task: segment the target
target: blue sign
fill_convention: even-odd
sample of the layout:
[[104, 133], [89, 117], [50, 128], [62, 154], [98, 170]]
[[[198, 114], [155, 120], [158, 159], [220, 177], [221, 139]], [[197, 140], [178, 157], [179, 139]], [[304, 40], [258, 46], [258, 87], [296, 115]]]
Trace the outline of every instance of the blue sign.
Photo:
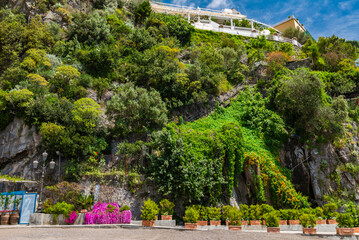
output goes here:
[[37, 193], [24, 193], [22, 196], [19, 224], [29, 224], [30, 216], [31, 214], [35, 212], [37, 196]]

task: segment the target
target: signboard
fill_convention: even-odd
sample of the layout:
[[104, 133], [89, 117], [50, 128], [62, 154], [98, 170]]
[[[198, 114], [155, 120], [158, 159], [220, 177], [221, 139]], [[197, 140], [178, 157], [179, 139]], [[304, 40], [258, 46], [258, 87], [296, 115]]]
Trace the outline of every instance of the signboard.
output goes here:
[[30, 216], [31, 214], [35, 212], [36, 205], [37, 193], [25, 193], [22, 198], [21, 205], [20, 217], [19, 224], [29, 224]]

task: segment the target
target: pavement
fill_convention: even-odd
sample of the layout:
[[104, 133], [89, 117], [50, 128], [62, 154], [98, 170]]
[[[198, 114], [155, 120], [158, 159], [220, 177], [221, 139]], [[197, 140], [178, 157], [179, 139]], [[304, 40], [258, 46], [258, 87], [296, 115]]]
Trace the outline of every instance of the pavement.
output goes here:
[[84, 239], [88, 240], [93, 239], [98, 239], [102, 240], [109, 239], [132, 240], [152, 239], [195, 240], [219, 239], [221, 240], [238, 239], [255, 240], [259, 239], [264, 240], [282, 240], [286, 239], [295, 240], [335, 239], [350, 239], [354, 240], [359, 239], [359, 235], [348, 237], [340, 237], [331, 232], [321, 232], [316, 235], [303, 235], [301, 231], [283, 231], [279, 234], [275, 233], [267, 233], [266, 230], [252, 230], [232, 231], [221, 229], [210, 230], [206, 229], [196, 230], [186, 230], [183, 226], [169, 227], [159, 226], [151, 228], [145, 228], [135, 222], [137, 224], [117, 224], [105, 225], [101, 224], [89, 225], [6, 225], [0, 225], [0, 240], [17, 240], [42, 239], [46, 240], [61, 239]]

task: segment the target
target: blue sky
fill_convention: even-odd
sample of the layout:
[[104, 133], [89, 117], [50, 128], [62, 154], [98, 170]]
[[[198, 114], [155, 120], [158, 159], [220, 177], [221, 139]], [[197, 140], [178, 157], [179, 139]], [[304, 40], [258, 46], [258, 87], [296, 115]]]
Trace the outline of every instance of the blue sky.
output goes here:
[[348, 40], [359, 40], [359, 0], [336, 1], [328, 0], [321, 1], [307, 0], [270, 1], [252, 0], [201, 0], [163, 0], [163, 2], [197, 7], [217, 9], [230, 8], [234, 7], [240, 12], [250, 18], [272, 25], [278, 23], [293, 14], [316, 39], [320, 36], [332, 36], [333, 34]]

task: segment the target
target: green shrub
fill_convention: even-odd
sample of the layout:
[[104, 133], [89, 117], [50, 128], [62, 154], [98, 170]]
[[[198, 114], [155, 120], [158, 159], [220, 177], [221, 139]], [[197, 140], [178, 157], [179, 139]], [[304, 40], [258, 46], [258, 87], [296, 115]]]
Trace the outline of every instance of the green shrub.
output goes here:
[[242, 225], [241, 218], [242, 220], [241, 212], [238, 208], [234, 207], [230, 207], [232, 208], [228, 208], [228, 217], [229, 225], [233, 225], [240, 226]]
[[209, 220], [217, 220], [217, 221], [221, 219], [221, 209], [216, 207], [210, 207], [212, 208], [208, 208], [207, 207], [208, 211]]
[[299, 210], [297, 209], [288, 209], [287, 212], [288, 216], [288, 220], [298, 220], [300, 215]]
[[354, 226], [354, 221], [351, 215], [349, 214], [351, 213], [341, 213], [340, 215], [339, 213], [336, 219], [336, 220], [338, 223], [338, 227], [341, 228], [353, 228]]
[[302, 214], [304, 215], [300, 216], [299, 221], [300, 219], [300, 224], [301, 224], [303, 228], [314, 228], [316, 226], [316, 222], [317, 218], [315, 215], [311, 214]]
[[202, 206], [200, 206], [199, 211], [199, 220], [204, 221], [208, 221], [209, 219], [208, 213], [208, 209], [206, 207]]
[[173, 203], [167, 199], [162, 199], [164, 200], [160, 201], [161, 209], [161, 215], [173, 215], [173, 209], [175, 205], [174, 203]]
[[94, 201], [94, 195], [91, 194], [87, 195], [83, 194], [79, 194], [77, 200], [76, 198], [77, 206], [78, 206], [82, 209], [88, 209], [93, 205]]
[[252, 220], [260, 220], [262, 215], [260, 205], [250, 205], [249, 208], [248, 213], [249, 211], [249, 219]]
[[198, 212], [195, 208], [191, 207], [190, 207], [186, 209], [184, 218], [183, 218], [186, 223], [197, 223], [199, 217], [199, 213]]
[[52, 206], [53, 207], [44, 208], [44, 213], [54, 214], [56, 216], [63, 214], [65, 219], [69, 217], [70, 212], [74, 211], [75, 207], [73, 204], [70, 204], [63, 201], [64, 202], [59, 202]]
[[249, 219], [249, 206], [245, 204], [239, 204], [239, 208], [241, 212], [242, 219], [247, 220]]
[[266, 222], [266, 226], [269, 227], [279, 227], [279, 223], [280, 219], [277, 213], [278, 212], [273, 211], [268, 213], [267, 213], [263, 215], [263, 218]]
[[279, 212], [279, 216], [281, 220], [289, 220], [289, 213], [287, 209], [280, 209]]
[[275, 210], [274, 209], [272, 206], [271, 206], [267, 204], [262, 204], [260, 207], [262, 216]]
[[324, 217], [324, 213], [322, 208], [320, 207], [315, 207], [317, 208], [313, 209], [312, 213], [319, 219], [323, 219]]
[[227, 220], [229, 219], [229, 215], [230, 211], [234, 208], [232, 206], [228, 205], [227, 205], [223, 207], [223, 212], [222, 217]]
[[125, 205], [120, 208], [120, 212], [128, 210], [130, 210], [130, 207], [126, 205]]
[[327, 203], [329, 204], [325, 204], [322, 208], [323, 208], [323, 213], [325, 218], [328, 219], [332, 219], [336, 217], [337, 213], [338, 205], [335, 203]]
[[159, 213], [159, 208], [157, 204], [149, 198], [145, 201], [144, 200], [144, 204], [141, 211], [142, 212], [141, 219], [143, 220], [152, 221], [156, 219], [156, 217]]
[[359, 225], [359, 206], [352, 202], [349, 202], [351, 203], [345, 205], [345, 209], [344, 209], [346, 213], [349, 213], [353, 218], [354, 223], [354, 227], [358, 227]]

